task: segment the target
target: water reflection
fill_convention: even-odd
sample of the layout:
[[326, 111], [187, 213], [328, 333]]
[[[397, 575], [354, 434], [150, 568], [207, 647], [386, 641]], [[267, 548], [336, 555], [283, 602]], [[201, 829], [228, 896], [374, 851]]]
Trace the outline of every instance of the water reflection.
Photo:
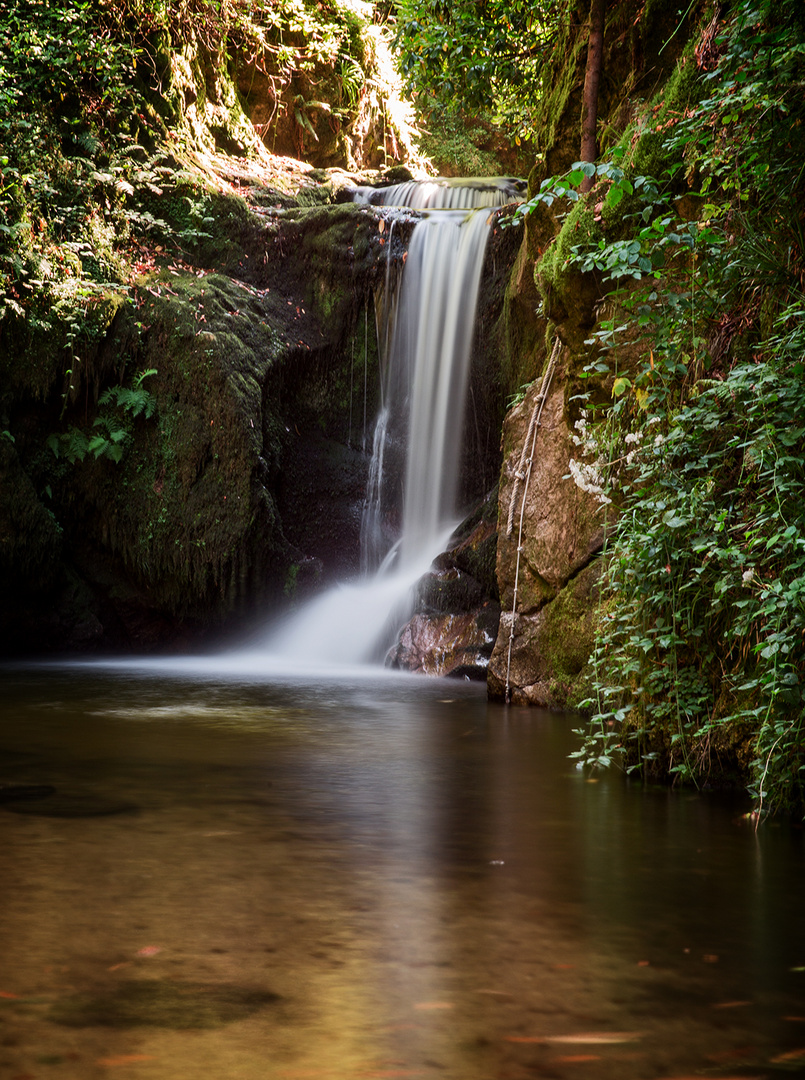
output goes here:
[[0, 945], [4, 958], [0, 998], [0, 1075], [92, 1080], [114, 1069], [137, 1078], [445, 1077], [466, 1080], [535, 1077], [771, 1076], [805, 1063], [805, 957], [800, 911], [805, 881], [801, 833], [783, 826], [756, 833], [739, 818], [743, 808], [708, 795], [643, 792], [613, 776], [591, 784], [569, 764], [570, 719], [488, 704], [480, 690], [464, 684], [350, 677], [324, 682], [88, 669], [5, 671], [0, 722], [0, 784], [54, 786], [54, 796], [6, 802], [0, 821]]

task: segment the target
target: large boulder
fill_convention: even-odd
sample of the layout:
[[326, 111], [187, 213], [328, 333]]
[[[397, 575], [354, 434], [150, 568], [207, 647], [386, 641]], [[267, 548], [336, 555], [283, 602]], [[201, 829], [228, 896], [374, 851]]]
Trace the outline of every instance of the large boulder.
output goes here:
[[574, 440], [575, 428], [568, 399], [567, 354], [559, 355], [550, 380], [535, 380], [520, 403], [509, 412], [504, 425], [504, 461], [500, 482], [497, 575], [502, 607], [501, 628], [489, 664], [489, 695], [553, 707], [574, 706], [586, 695], [577, 681], [593, 646], [592, 624], [598, 556], [602, 550], [611, 511], [591, 482], [576, 483], [572, 474], [579, 451]]

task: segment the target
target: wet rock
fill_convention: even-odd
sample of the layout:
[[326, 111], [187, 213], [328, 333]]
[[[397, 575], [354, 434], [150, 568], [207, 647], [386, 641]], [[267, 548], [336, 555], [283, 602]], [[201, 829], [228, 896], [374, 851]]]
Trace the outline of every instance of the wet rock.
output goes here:
[[390, 653], [387, 662], [390, 667], [427, 675], [467, 677], [482, 680], [486, 678], [486, 670], [497, 632], [499, 609], [494, 603], [488, 602], [487, 606], [474, 612], [439, 615], [416, 614], [405, 626], [397, 644]]
[[435, 559], [431, 571], [420, 579], [415, 590], [414, 614], [401, 632], [397, 643], [387, 655], [387, 664], [393, 667], [423, 674], [484, 680], [497, 632], [500, 613], [495, 572], [497, 492], [495, 488], [455, 531], [449, 548]]
[[[511, 608], [514, 580], [518, 577], [518, 612], [533, 614], [555, 596], [603, 545], [607, 518], [606, 509], [594, 494], [581, 490], [570, 477], [570, 458], [579, 458], [579, 451], [572, 441], [572, 425], [567, 413], [565, 375], [559, 366], [545, 400], [536, 440], [533, 463], [527, 486], [516, 474], [525, 471], [521, 466], [523, 451], [540, 388], [539, 381], [532, 385], [522, 403], [510, 412], [504, 426], [505, 461], [501, 474], [499, 512], [501, 525], [497, 553], [497, 572], [503, 610]], [[525, 488], [524, 530], [521, 538], [518, 530]], [[521, 547], [518, 573], [518, 542]]]
[[278, 483], [278, 507], [285, 535], [291, 544], [317, 561], [320, 571], [310, 583], [319, 587], [333, 581], [353, 578], [359, 573], [360, 533], [368, 467], [367, 455], [336, 440], [326, 438], [319, 432], [296, 425], [289, 434], [283, 453], [283, 464]]
[[[567, 584], [554, 599], [534, 613], [514, 616], [514, 634], [512, 638], [512, 610], [501, 614], [499, 634], [488, 667], [488, 689], [491, 698], [505, 699], [507, 684], [513, 704], [527, 704], [556, 709], [574, 709], [590, 694], [592, 674], [589, 663], [594, 641], [597, 616], [598, 590], [602, 567], [601, 560], [595, 560]], [[509, 642], [512, 656], [509, 662]]]

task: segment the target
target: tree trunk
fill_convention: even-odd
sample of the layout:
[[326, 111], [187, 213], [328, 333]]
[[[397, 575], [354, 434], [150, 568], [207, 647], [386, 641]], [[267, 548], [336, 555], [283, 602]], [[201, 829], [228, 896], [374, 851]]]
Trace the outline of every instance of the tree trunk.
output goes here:
[[[596, 137], [598, 106], [598, 95], [603, 56], [605, 0], [591, 0], [590, 17], [590, 31], [588, 45], [582, 108], [582, 131], [580, 160], [584, 162], [594, 162], [597, 156], [597, 141]], [[594, 177], [585, 177], [580, 189], [583, 193], [589, 191], [593, 185]]]

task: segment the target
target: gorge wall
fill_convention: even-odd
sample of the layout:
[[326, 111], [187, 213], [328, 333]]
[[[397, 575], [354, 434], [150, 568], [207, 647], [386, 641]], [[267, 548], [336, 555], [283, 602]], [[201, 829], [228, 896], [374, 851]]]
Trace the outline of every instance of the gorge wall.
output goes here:
[[[347, 169], [394, 157], [418, 164], [404, 116], [382, 92], [382, 38], [347, 14], [335, 55], [313, 56], [305, 71], [286, 78], [266, 52], [224, 63], [200, 26], [188, 26], [178, 42], [165, 30], [154, 43], [162, 90], [150, 83], [138, 125], [136, 214], [148, 226], [124, 256], [122, 278], [89, 281], [73, 322], [59, 316], [58, 288], [46, 283], [29, 311], [17, 303], [0, 323], [4, 355], [2, 533], [4, 650], [186, 647], [357, 569], [359, 514], [365, 484], [367, 421], [375, 412], [377, 349], [372, 298], [384, 281], [389, 253], [379, 211], [339, 203]], [[394, 661], [420, 671], [482, 674], [488, 661], [491, 693], [558, 707], [579, 704], [593, 631], [597, 562], [606, 527], [601, 504], [567, 479], [579, 409], [573, 402], [604, 292], [595, 276], [569, 272], [563, 264], [569, 243], [607, 227], [593, 204], [563, 222], [547, 209], [529, 217], [525, 229], [496, 226], [489, 248], [474, 356], [463, 493], [471, 517], [422, 590], [422, 602]], [[659, 58], [659, 48], [674, 28], [662, 13], [635, 23], [630, 5], [619, 5], [609, 24], [600, 123], [611, 139], [634, 124], [635, 161], [651, 140], [622, 86], [645, 93], [674, 72], [684, 35]], [[571, 40], [536, 142], [538, 158], [529, 187], [574, 161], [585, 53], [580, 38]], [[101, 213], [134, 184], [113, 180], [108, 149], [88, 141], [65, 152], [62, 168], [89, 172]], [[517, 477], [542, 373], [557, 338], [562, 344], [543, 410], [534, 465], [527, 491]], [[87, 277], [104, 248], [97, 238], [72, 257], [74, 275]], [[346, 69], [373, 73], [373, 92], [350, 95]], [[51, 230], [44, 219], [30, 230], [32, 248], [42, 248]], [[393, 263], [404, 260], [405, 227], [396, 226]], [[510, 613], [515, 572], [520, 576], [513, 639]], [[505, 416], [505, 401], [526, 385], [521, 401]], [[524, 496], [522, 543], [516, 525]], [[276, 153], [304, 155], [308, 165]]]

